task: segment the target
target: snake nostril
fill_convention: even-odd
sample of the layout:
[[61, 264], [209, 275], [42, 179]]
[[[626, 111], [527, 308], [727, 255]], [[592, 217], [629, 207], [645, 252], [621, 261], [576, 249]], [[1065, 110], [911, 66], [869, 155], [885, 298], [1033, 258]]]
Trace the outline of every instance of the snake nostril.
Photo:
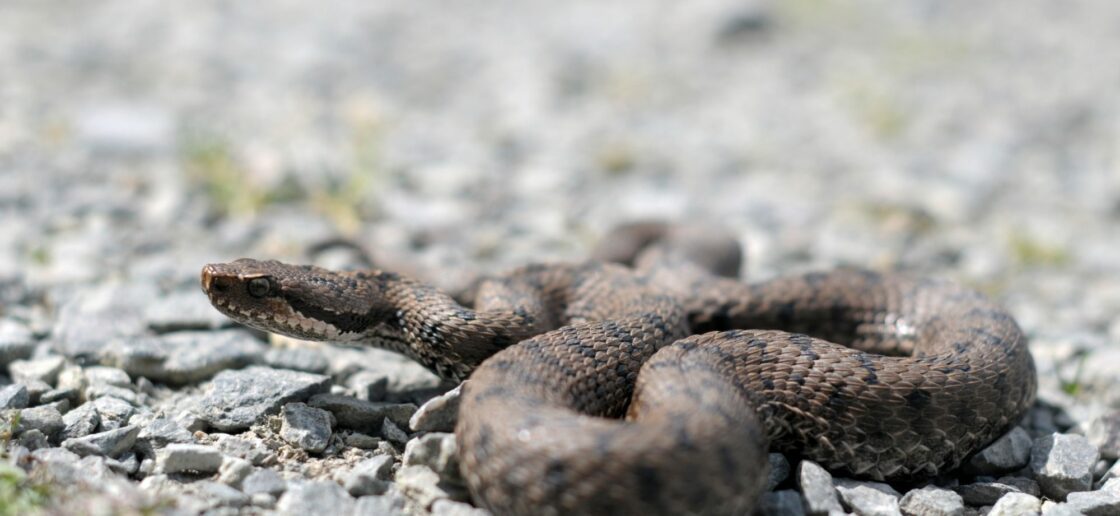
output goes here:
[[226, 289], [226, 285], [220, 279], [215, 277], [213, 266], [207, 265], [201, 270], [200, 280], [202, 288], [205, 292], [224, 292]]

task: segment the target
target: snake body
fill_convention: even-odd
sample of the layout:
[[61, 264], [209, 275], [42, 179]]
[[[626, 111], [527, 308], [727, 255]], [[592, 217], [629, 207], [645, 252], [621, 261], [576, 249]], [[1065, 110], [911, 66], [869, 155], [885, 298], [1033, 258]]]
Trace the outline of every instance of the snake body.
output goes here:
[[740, 514], [750, 509], [765, 486], [768, 448], [814, 460], [832, 471], [875, 480], [913, 480], [947, 472], [1016, 423], [1035, 399], [1035, 368], [1020, 328], [1004, 310], [977, 292], [943, 281], [849, 269], [785, 277], [750, 285], [711, 273], [732, 270], [696, 259], [712, 248], [665, 234], [659, 239], [636, 239], [646, 251], [622, 253], [634, 268], [597, 261], [582, 264], [529, 266], [481, 282], [470, 309], [425, 283], [385, 271], [344, 272], [246, 259], [204, 267], [201, 284], [216, 308], [246, 325], [306, 339], [361, 342], [404, 353], [446, 379], [466, 380], [456, 431], [464, 478], [476, 502], [498, 514]]

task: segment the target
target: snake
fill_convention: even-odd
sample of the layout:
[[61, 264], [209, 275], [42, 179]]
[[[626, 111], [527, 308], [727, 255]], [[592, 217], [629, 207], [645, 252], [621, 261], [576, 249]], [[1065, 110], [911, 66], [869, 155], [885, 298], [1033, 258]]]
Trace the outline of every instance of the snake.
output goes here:
[[738, 244], [719, 231], [649, 223], [618, 227], [586, 262], [530, 264], [479, 280], [471, 306], [420, 280], [385, 270], [333, 271], [314, 266], [249, 259], [206, 265], [201, 272], [202, 288], [218, 311], [250, 327], [303, 339], [358, 343], [402, 353], [449, 381], [464, 381], [455, 433], [463, 479], [475, 504], [498, 514], [745, 514], [757, 505], [766, 485], [770, 451], [814, 462], [840, 475], [880, 481], [914, 482], [950, 472], [1019, 422], [1035, 399], [1037, 378], [1026, 337], [1010, 313], [986, 296], [949, 280], [847, 267], [746, 282], [735, 277], [741, 260]]

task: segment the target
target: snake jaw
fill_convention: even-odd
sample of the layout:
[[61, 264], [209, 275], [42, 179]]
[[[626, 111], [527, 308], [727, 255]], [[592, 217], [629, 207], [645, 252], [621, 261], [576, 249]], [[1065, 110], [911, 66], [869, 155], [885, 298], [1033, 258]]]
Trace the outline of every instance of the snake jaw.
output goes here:
[[[241, 259], [228, 263], [206, 265], [200, 273], [200, 285], [215, 308], [232, 319], [251, 327], [292, 337], [311, 340], [353, 341], [361, 339], [383, 320], [386, 311], [378, 295], [380, 291], [361, 274], [335, 272], [311, 266], [299, 266], [270, 261]], [[351, 297], [326, 295], [343, 290], [355, 292]]]

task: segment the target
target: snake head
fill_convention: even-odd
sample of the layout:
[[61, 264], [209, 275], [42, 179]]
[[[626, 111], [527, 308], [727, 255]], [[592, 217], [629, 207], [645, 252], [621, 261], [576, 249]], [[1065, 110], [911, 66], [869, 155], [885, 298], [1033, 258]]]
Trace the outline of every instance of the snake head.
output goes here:
[[239, 259], [233, 262], [207, 265], [201, 271], [201, 286], [215, 308], [232, 319], [248, 326], [301, 339], [346, 341], [357, 340], [395, 313], [386, 299], [383, 273], [336, 272], [309, 265], [291, 265], [272, 260]]

